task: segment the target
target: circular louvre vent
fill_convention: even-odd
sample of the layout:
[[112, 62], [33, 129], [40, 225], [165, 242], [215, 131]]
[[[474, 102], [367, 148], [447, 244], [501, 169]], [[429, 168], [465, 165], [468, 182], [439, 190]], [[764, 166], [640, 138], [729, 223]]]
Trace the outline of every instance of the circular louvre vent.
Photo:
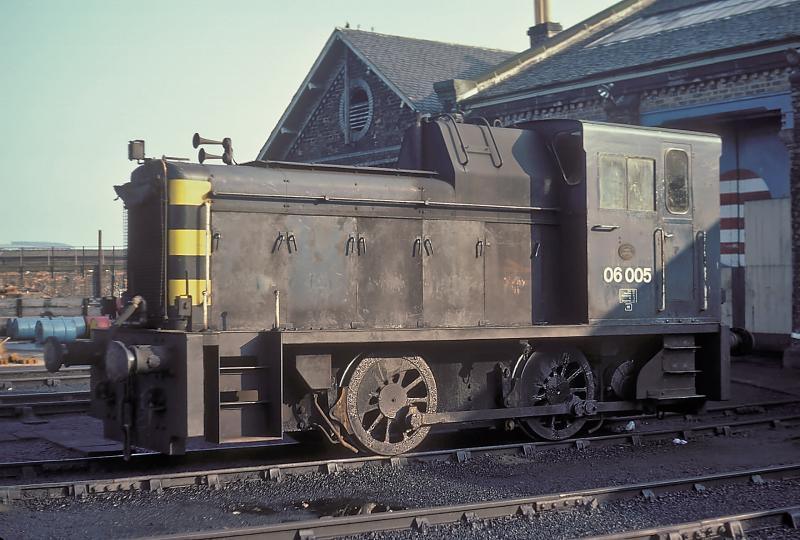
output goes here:
[[373, 98], [372, 93], [367, 83], [361, 79], [356, 79], [351, 81], [349, 91], [348, 100], [345, 99], [345, 95], [343, 94], [340, 101], [340, 124], [341, 128], [344, 133], [349, 133], [351, 141], [356, 141], [362, 138], [368, 131], [373, 118]]

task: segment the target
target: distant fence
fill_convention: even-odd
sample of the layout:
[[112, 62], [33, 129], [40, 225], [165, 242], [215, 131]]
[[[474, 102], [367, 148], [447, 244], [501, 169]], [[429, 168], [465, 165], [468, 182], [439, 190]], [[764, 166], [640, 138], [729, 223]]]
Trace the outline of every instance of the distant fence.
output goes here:
[[126, 266], [127, 254], [125, 248], [111, 247], [100, 249], [91, 246], [71, 248], [0, 248], [0, 287], [10, 294], [14, 292], [29, 295], [57, 297], [94, 297], [116, 295], [126, 287]]

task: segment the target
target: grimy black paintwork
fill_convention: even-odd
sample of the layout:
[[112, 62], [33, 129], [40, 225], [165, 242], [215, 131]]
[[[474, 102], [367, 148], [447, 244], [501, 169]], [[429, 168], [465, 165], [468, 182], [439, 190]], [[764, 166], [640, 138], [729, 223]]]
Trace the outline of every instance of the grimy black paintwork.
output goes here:
[[[187, 437], [202, 437], [217, 443], [279, 439], [289, 432], [317, 429], [334, 442], [384, 454], [404, 453], [419, 443], [433, 424], [470, 421], [520, 425], [535, 437], [565, 438], [610, 412], [643, 408], [690, 409], [728, 396], [728, 331], [720, 323], [718, 165], [721, 141], [713, 135], [576, 121], [531, 122], [512, 130], [442, 118], [423, 120], [406, 133], [398, 170], [261, 162], [229, 167], [150, 160], [133, 172], [131, 182], [117, 188], [129, 213], [129, 296], [145, 298], [135, 322], [94, 334], [95, 349], [102, 351], [114, 340], [118, 346], [92, 367], [93, 414], [104, 421], [106, 436], [165, 453], [183, 453]], [[207, 182], [207, 192], [196, 206], [175, 206], [169, 199], [168, 180]], [[174, 248], [168, 244], [187, 234], [213, 249]], [[173, 296], [164, 279], [186, 280], [185, 291]]]

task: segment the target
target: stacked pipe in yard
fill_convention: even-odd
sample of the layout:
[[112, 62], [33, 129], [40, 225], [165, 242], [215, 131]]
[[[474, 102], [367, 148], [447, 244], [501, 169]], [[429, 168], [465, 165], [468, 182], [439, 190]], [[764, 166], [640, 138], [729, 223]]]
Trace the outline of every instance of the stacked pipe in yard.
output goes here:
[[105, 316], [76, 316], [74, 317], [21, 317], [9, 319], [7, 333], [10, 338], [17, 340], [35, 340], [39, 343], [43, 343], [48, 337], [54, 337], [63, 343], [74, 341], [79, 338], [87, 337], [93, 328], [108, 328], [111, 320]]
[[89, 299], [81, 297], [70, 297], [36, 298], [30, 297], [4, 298], [0, 294], [0, 335], [13, 336], [11, 325], [16, 318], [30, 318], [34, 320], [33, 324], [25, 336], [17, 339], [35, 339], [35, 321], [42, 318], [101, 315], [101, 303], [99, 299]]

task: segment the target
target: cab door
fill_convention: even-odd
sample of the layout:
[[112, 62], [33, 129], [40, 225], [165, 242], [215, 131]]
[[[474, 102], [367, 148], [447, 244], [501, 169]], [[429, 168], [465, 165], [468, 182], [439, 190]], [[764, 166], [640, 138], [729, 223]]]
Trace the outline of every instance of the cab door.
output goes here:
[[638, 320], [656, 317], [654, 259], [652, 244], [652, 232], [658, 225], [655, 190], [656, 160], [652, 157], [659, 149], [638, 148], [633, 152], [629, 146], [607, 144], [594, 155], [594, 170], [597, 181], [587, 185], [587, 212], [588, 302], [590, 323], [608, 320]]
[[659, 224], [654, 230], [653, 242], [657, 269], [657, 310], [661, 317], [683, 317], [696, 315], [698, 311], [695, 242], [693, 219], [691, 171], [691, 149], [690, 145], [667, 144], [662, 147], [663, 162], [659, 182]]

